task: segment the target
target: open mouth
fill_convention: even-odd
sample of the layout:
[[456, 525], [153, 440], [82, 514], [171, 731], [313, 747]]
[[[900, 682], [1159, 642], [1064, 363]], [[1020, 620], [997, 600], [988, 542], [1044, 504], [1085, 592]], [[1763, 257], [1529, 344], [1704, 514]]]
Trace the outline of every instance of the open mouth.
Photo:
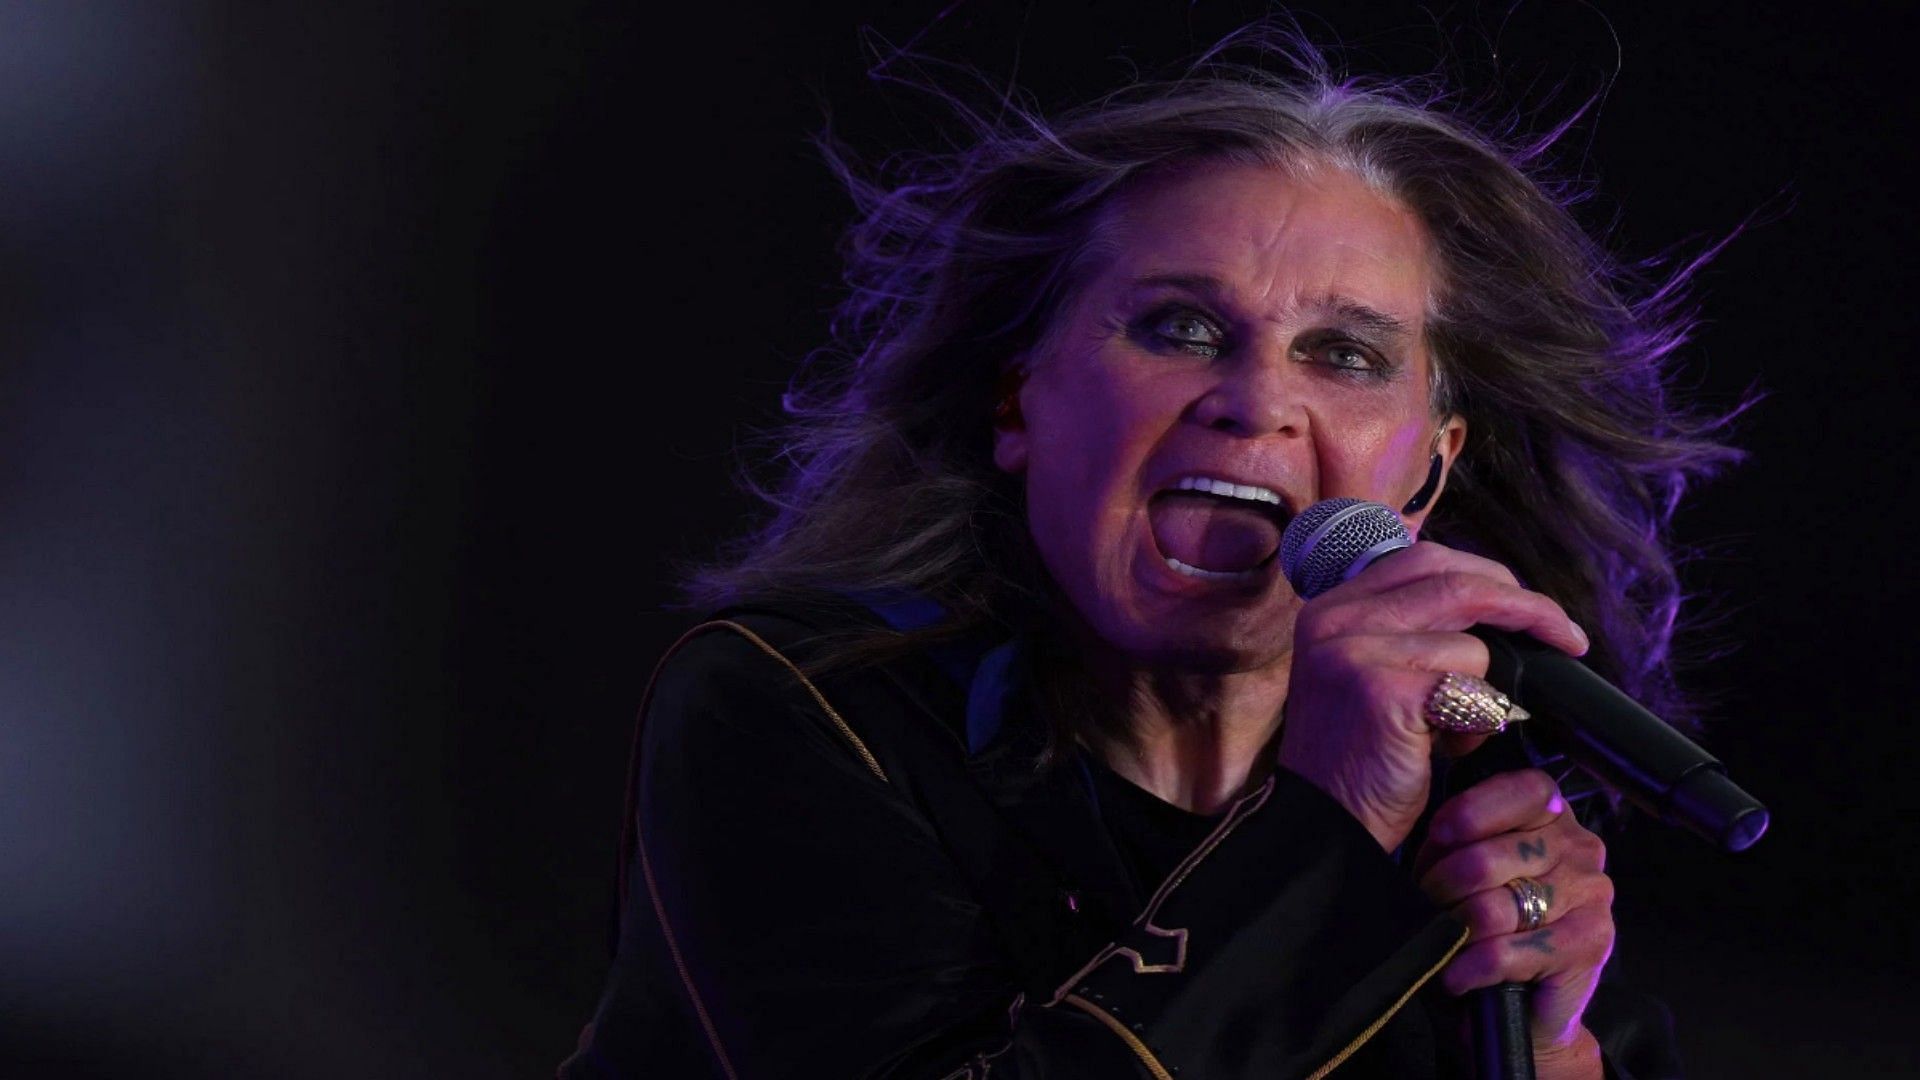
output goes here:
[[1274, 561], [1285, 526], [1293, 515], [1282, 497], [1269, 489], [1201, 476], [1189, 476], [1152, 497], [1148, 505], [1149, 523], [1160, 552], [1170, 568], [1188, 577], [1223, 582], [1252, 581]]

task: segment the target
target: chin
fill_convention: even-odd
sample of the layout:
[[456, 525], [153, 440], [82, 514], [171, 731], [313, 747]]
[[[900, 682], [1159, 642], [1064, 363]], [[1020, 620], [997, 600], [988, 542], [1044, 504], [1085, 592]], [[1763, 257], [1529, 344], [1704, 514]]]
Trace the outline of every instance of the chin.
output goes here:
[[1143, 527], [1129, 557], [1107, 562], [1085, 559], [1085, 550], [1040, 554], [1061, 593], [1067, 598], [1094, 653], [1106, 654], [1102, 659], [1131, 666], [1220, 674], [1265, 669], [1290, 658], [1295, 620], [1302, 603], [1280, 574], [1275, 557], [1242, 580], [1199, 579], [1174, 569]]
[[1292, 642], [1292, 620], [1290, 616], [1284, 622], [1284, 628], [1261, 624], [1242, 626], [1232, 622], [1222, 625], [1182, 628], [1160, 633], [1163, 640], [1149, 646], [1152, 665], [1212, 674], [1225, 674], [1265, 669], [1290, 658]]
[[1174, 569], [1152, 544], [1143, 547], [1127, 580], [1108, 586], [1131, 600], [1108, 640], [1136, 662], [1211, 672], [1239, 672], [1271, 666], [1291, 655], [1295, 619], [1302, 603], [1278, 571], [1277, 559], [1271, 559], [1242, 581], [1198, 579]]
[[1141, 606], [1127, 616], [1093, 626], [1094, 631], [1104, 642], [1134, 665], [1209, 674], [1225, 674], [1265, 669], [1289, 661], [1299, 602], [1283, 585], [1280, 595], [1240, 597], [1239, 602], [1229, 603], [1216, 596], [1188, 596]]

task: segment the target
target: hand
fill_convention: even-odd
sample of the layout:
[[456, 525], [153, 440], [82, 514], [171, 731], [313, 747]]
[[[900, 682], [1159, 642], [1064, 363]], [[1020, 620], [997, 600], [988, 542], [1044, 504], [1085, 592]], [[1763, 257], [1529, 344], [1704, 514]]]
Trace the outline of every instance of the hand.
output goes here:
[[[1555, 601], [1521, 587], [1509, 570], [1495, 562], [1424, 541], [1375, 565], [1306, 604], [1299, 613], [1278, 763], [1320, 787], [1350, 812], [1387, 851], [1398, 849], [1427, 805], [1435, 736], [1424, 716], [1425, 703], [1441, 674], [1450, 671], [1484, 677], [1490, 659], [1485, 644], [1463, 631], [1481, 625], [1526, 633], [1576, 656], [1586, 651], [1587, 638]], [[1454, 756], [1475, 748], [1486, 737], [1442, 734], [1439, 749]]]
[[[1615, 888], [1604, 872], [1605, 848], [1601, 840], [1578, 823], [1551, 777], [1537, 769], [1498, 774], [1448, 800], [1436, 813], [1414, 864], [1422, 890], [1438, 903], [1448, 906], [1470, 928], [1469, 942], [1440, 974], [1444, 985], [1454, 995], [1504, 982], [1534, 982], [1530, 1023], [1540, 1077], [1600, 1077], [1598, 1045], [1580, 1022], [1613, 946], [1614, 926], [1610, 910]], [[1520, 933], [1520, 912], [1507, 882], [1522, 875], [1542, 882], [1549, 902], [1543, 926]]]

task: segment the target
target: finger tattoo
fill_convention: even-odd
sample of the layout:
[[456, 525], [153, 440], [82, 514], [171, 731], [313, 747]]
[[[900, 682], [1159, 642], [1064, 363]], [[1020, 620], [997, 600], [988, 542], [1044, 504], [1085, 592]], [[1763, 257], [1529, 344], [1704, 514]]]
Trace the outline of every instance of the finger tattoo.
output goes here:
[[1543, 838], [1535, 842], [1523, 840], [1518, 843], [1518, 853], [1523, 861], [1530, 861], [1536, 857], [1544, 858], [1547, 851], [1547, 843]]
[[1516, 943], [1519, 946], [1551, 955], [1557, 952], [1550, 942], [1551, 930], [1547, 929], [1540, 929], [1520, 938]]

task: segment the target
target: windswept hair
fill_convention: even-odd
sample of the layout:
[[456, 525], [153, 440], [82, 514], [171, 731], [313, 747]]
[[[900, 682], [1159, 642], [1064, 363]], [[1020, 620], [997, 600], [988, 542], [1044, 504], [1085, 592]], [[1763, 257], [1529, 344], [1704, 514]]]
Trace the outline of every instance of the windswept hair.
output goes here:
[[1090, 241], [1099, 212], [1138, 179], [1203, 162], [1256, 163], [1288, 170], [1345, 169], [1419, 217], [1433, 241], [1438, 281], [1426, 320], [1436, 415], [1464, 415], [1469, 438], [1424, 532], [1507, 564], [1525, 583], [1559, 601], [1593, 638], [1588, 661], [1658, 713], [1685, 716], [1670, 671], [1670, 645], [1682, 596], [1667, 529], [1688, 481], [1739, 457], [1715, 438], [1723, 421], [1684, 410], [1671, 391], [1672, 361], [1695, 324], [1685, 285], [1707, 255], [1663, 276], [1615, 257], [1571, 215], [1576, 189], [1547, 176], [1545, 153], [1568, 125], [1528, 141], [1475, 123], [1428, 82], [1340, 77], [1320, 51], [1291, 35], [1280, 46], [1256, 39], [1257, 65], [1224, 63], [1219, 46], [1178, 79], [1138, 84], [1050, 119], [1006, 101], [989, 117], [944, 94], [966, 136], [959, 149], [894, 160], [874, 176], [828, 139], [822, 147], [858, 207], [843, 244], [848, 292], [833, 321], [833, 345], [810, 356], [785, 399], [790, 421], [775, 435], [784, 475], [758, 489], [772, 506], [771, 519], [690, 580], [690, 600], [704, 606], [838, 590], [905, 590], [935, 599], [955, 615], [948, 631], [1045, 626], [1053, 595], [1026, 529], [1021, 483], [993, 466], [991, 415], [1002, 373], [1039, 340], [1099, 259]]

